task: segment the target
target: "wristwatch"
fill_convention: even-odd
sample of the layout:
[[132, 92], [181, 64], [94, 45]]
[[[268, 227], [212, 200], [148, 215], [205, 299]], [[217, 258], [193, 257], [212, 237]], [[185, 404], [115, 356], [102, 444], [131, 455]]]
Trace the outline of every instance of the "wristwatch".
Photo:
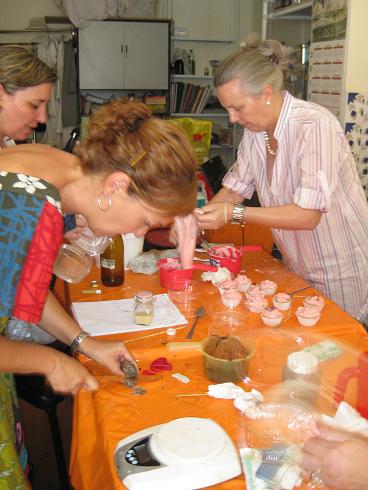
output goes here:
[[72, 355], [76, 354], [79, 350], [80, 345], [84, 339], [91, 336], [91, 335], [89, 332], [83, 331], [77, 335], [72, 342], [70, 346], [70, 348]]
[[233, 205], [232, 218], [231, 223], [236, 224], [244, 224], [246, 221], [246, 207], [241, 204], [235, 204]]

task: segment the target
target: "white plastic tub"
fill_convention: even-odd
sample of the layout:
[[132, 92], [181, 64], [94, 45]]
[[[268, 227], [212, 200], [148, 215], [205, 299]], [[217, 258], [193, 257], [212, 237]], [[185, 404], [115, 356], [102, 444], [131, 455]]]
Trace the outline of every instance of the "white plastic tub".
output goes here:
[[144, 237], [136, 237], [133, 233], [130, 233], [122, 235], [124, 243], [124, 259], [125, 269], [129, 269], [129, 264], [131, 260], [135, 258], [142, 253], [143, 249], [144, 241]]

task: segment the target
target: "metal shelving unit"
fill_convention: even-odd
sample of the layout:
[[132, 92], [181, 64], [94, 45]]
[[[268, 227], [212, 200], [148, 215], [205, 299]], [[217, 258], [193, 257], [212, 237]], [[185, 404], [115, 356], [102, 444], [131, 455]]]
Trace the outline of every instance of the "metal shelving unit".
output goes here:
[[234, 43], [234, 40], [226, 39], [212, 39], [196, 38], [172, 36], [171, 39], [172, 41], [189, 42], [193, 42], [214, 43], [221, 43], [230, 44]]
[[263, 8], [262, 31], [262, 38], [265, 39], [267, 35], [267, 26], [269, 21], [278, 20], [307, 20], [311, 19], [313, 2], [312, 0], [304, 0], [299, 3], [293, 4], [287, 7], [278, 9], [270, 12], [269, 6], [271, 2], [270, 0], [263, 0]]

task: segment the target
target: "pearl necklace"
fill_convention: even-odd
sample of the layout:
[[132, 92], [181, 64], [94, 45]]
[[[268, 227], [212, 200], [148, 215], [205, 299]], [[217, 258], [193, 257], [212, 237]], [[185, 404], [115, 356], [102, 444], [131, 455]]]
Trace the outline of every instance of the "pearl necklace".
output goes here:
[[264, 136], [266, 148], [269, 154], [273, 156], [276, 156], [277, 152], [277, 148], [274, 152], [274, 149], [273, 151], [270, 145], [269, 140], [270, 139], [267, 131], [264, 131]]

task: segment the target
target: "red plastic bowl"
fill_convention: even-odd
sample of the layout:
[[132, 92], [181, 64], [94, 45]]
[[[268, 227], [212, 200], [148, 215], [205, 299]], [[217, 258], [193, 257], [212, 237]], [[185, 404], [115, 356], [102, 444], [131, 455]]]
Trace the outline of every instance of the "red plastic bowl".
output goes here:
[[180, 261], [177, 259], [169, 258], [171, 259], [163, 259], [159, 260], [159, 270], [160, 282], [161, 286], [167, 289], [174, 290], [178, 290], [182, 289], [184, 284], [186, 280], [189, 281], [192, 279], [194, 269], [195, 270], [210, 271], [215, 272], [218, 268], [215, 266], [203, 264], [194, 264], [192, 268], [184, 269], [179, 269]]
[[218, 267], [226, 267], [231, 273], [237, 274], [240, 272], [242, 256], [243, 256], [243, 251], [235, 247], [231, 247], [236, 251], [236, 256], [230, 257], [221, 256], [218, 251], [225, 246], [222, 245], [220, 246], [216, 246], [209, 249], [208, 252], [211, 264]]

